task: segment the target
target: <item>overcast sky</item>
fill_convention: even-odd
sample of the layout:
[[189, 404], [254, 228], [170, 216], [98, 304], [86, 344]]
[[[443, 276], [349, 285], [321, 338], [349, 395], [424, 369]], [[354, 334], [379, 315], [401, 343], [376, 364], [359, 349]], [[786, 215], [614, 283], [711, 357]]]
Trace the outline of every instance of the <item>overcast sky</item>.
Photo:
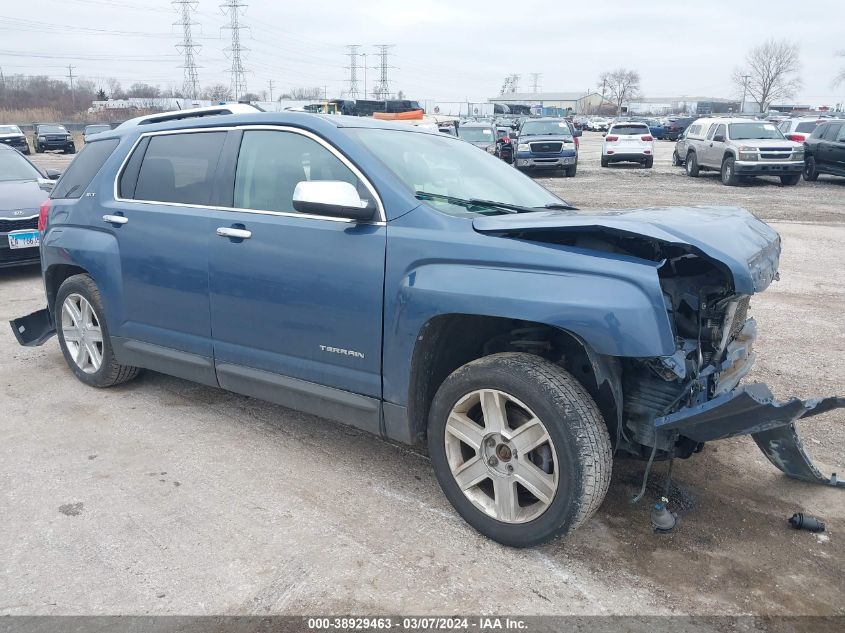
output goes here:
[[[557, 2], [525, 3], [495, 0], [464, 2], [453, 0], [241, 0], [248, 5], [242, 14], [244, 46], [251, 50], [243, 56], [249, 90], [261, 94], [273, 79], [275, 95], [296, 86], [326, 86], [330, 97], [344, 89], [348, 75], [344, 44], [361, 44], [370, 68], [377, 63], [374, 44], [395, 44], [390, 61], [391, 90], [402, 90], [408, 98], [481, 101], [499, 93], [505, 74], [522, 74], [520, 89], [530, 89], [529, 73], [541, 73], [540, 88], [544, 91], [594, 91], [599, 73], [624, 65], [640, 72], [644, 97], [698, 96], [731, 97], [737, 93], [729, 77], [748, 49], [770, 37], [787, 38], [800, 44], [804, 86], [795, 100], [818, 106], [845, 101], [845, 84], [833, 89], [832, 79], [845, 58], [835, 58], [836, 50], [845, 48], [845, 0], [816, 0], [808, 4], [779, 0], [756, 3], [716, 0], [704, 3], [656, 0], [644, 2]], [[182, 31], [173, 25], [178, 16], [168, 0], [30, 0], [26, 2], [0, 1], [0, 66], [5, 74], [45, 74], [59, 78], [67, 76], [67, 64], [73, 64], [75, 74], [103, 84], [107, 77], [117, 77], [125, 88], [137, 80], [165, 86], [182, 87], [181, 59], [174, 47]], [[202, 46], [197, 56], [201, 84], [228, 83], [226, 16], [218, 8], [223, 0], [198, 0], [194, 36]], [[369, 69], [368, 88], [372, 89], [377, 70]], [[363, 69], [358, 78], [363, 89]]]

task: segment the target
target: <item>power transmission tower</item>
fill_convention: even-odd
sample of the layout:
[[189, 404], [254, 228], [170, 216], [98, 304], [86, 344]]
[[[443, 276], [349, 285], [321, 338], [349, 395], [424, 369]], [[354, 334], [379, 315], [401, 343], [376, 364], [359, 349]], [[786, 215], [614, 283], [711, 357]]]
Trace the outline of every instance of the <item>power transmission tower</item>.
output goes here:
[[506, 93], [516, 93], [518, 90], [518, 85], [520, 78], [520, 74], [511, 74], [506, 76], [502, 86], [500, 94], [503, 95]]
[[70, 89], [72, 100], [72, 104], [75, 110], [75, 95], [73, 85], [73, 65], [68, 65], [68, 73]]
[[273, 94], [274, 82], [271, 78], [268, 83], [269, 87], [269, 91], [270, 99], [271, 103], [273, 100]]
[[530, 73], [532, 93], [538, 93], [538, 83], [539, 79], [542, 75], [541, 73]]
[[181, 51], [184, 56], [183, 69], [184, 69], [183, 86], [182, 90], [184, 97], [194, 100], [198, 98], [199, 84], [196, 61], [194, 54], [201, 47], [193, 42], [192, 29], [197, 23], [192, 20], [191, 13], [197, 9], [197, 0], [172, 0], [171, 4], [179, 12], [180, 18], [175, 24], [182, 27], [182, 43], [176, 45], [177, 50]]
[[389, 98], [390, 94], [388, 75], [388, 69], [393, 67], [388, 65], [389, 50], [395, 45], [385, 44], [380, 45], [376, 45], [379, 57], [379, 66], [375, 68], [379, 71], [379, 77], [373, 92], [374, 96], [378, 99], [385, 100]]
[[231, 96], [237, 101], [247, 90], [245, 72], [242, 61], [242, 53], [249, 51], [241, 45], [241, 31], [248, 28], [240, 24], [240, 10], [247, 7], [246, 3], [240, 0], [226, 0], [220, 6], [221, 10], [229, 15], [229, 25], [221, 28], [231, 30], [231, 46], [224, 50], [229, 54], [231, 60], [230, 71], [230, 88]]
[[743, 95], [741, 104], [740, 109], [740, 114], [744, 113], [747, 95], [748, 83], [750, 76], [746, 74], [742, 76], [743, 80]]
[[351, 99], [357, 99], [359, 95], [357, 74], [358, 66], [358, 58], [360, 54], [358, 52], [360, 45], [346, 45], [350, 62], [346, 68], [350, 71], [349, 78], [349, 85], [347, 91], [347, 96]]

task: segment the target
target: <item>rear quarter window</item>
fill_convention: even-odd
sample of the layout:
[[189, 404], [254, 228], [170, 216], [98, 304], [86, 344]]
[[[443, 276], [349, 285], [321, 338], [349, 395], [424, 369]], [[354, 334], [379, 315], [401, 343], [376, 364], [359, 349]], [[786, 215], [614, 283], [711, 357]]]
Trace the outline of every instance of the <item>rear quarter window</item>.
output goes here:
[[103, 165], [119, 144], [119, 139], [109, 139], [107, 140], [88, 142], [74, 159], [64, 174], [54, 187], [51, 194], [51, 199], [75, 199], [81, 197]]

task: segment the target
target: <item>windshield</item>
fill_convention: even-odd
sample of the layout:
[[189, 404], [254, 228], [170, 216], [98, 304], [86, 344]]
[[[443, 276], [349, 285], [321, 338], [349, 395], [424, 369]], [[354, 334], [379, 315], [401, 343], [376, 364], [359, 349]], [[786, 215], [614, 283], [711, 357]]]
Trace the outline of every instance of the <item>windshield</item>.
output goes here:
[[20, 128], [14, 125], [0, 125], [0, 134], [22, 134]]
[[42, 134], [47, 133], [55, 134], [58, 133], [63, 134], [67, 134], [67, 130], [63, 126], [59, 125], [39, 125], [38, 128], [38, 133]]
[[628, 124], [624, 125], [613, 125], [609, 134], [628, 135], [646, 135], [650, 133], [649, 127], [644, 124]]
[[561, 135], [572, 135], [568, 125], [566, 121], [529, 121], [524, 123], [519, 132], [519, 136]]
[[756, 122], [749, 122], [747, 123], [733, 123], [729, 125], [730, 139], [735, 140], [766, 139], [784, 139], [783, 135], [774, 124], [770, 123]]
[[85, 128], [85, 134], [94, 134], [110, 130], [110, 125], [90, 125]]
[[[492, 200], [509, 204], [541, 208], [546, 205], [565, 204], [562, 200], [503, 161], [466, 143], [449, 136], [397, 130], [360, 128], [346, 130], [354, 136], [413, 192], [419, 191], [456, 198]], [[483, 213], [467, 211], [464, 206], [441, 200], [427, 200], [427, 204], [450, 215], [470, 217]], [[495, 209], [484, 209], [483, 214], [497, 214], [503, 211]]]
[[0, 151], [0, 182], [28, 180], [35, 180], [43, 177], [36, 168], [31, 165], [28, 161], [15, 151]]
[[466, 141], [475, 142], [492, 142], [495, 140], [492, 128], [490, 127], [459, 127], [458, 132], [458, 136]]

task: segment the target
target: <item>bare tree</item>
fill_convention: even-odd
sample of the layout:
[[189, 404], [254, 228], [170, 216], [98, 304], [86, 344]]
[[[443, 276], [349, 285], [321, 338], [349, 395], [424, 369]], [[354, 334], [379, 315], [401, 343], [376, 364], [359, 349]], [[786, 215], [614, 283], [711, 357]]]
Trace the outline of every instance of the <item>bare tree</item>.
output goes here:
[[745, 67], [734, 70], [733, 81], [741, 91], [751, 97], [758, 105], [761, 112], [766, 112], [773, 102], [792, 98], [802, 84], [798, 73], [800, 69], [799, 50], [798, 45], [787, 40], [770, 39], [748, 52]]
[[231, 93], [229, 87], [224, 84], [217, 84], [206, 87], [203, 91], [201, 97], [204, 99], [215, 101], [226, 101], [231, 99]]
[[122, 99], [126, 97], [125, 93], [122, 88], [121, 83], [117, 79], [113, 78], [109, 78], [107, 81], [109, 98], [114, 99]]
[[[833, 84], [835, 88], [841, 84], [845, 83], [845, 66], [841, 66], [837, 74], [834, 79]], [[838, 51], [836, 55], [839, 57], [845, 58], [845, 49]]]
[[608, 71], [601, 74], [598, 82], [598, 86], [602, 87], [603, 94], [607, 93], [616, 106], [616, 113], [619, 114], [624, 103], [629, 102], [639, 94], [640, 88], [640, 76], [637, 71], [620, 68], [613, 71]]
[[162, 93], [158, 86], [155, 86], [141, 82], [138, 82], [131, 85], [126, 94], [127, 97], [142, 98], [149, 99], [161, 97]]
[[322, 99], [323, 94], [323, 90], [318, 87], [309, 88], [305, 87], [297, 87], [291, 89], [289, 93], [281, 96], [284, 99], [301, 101]]

